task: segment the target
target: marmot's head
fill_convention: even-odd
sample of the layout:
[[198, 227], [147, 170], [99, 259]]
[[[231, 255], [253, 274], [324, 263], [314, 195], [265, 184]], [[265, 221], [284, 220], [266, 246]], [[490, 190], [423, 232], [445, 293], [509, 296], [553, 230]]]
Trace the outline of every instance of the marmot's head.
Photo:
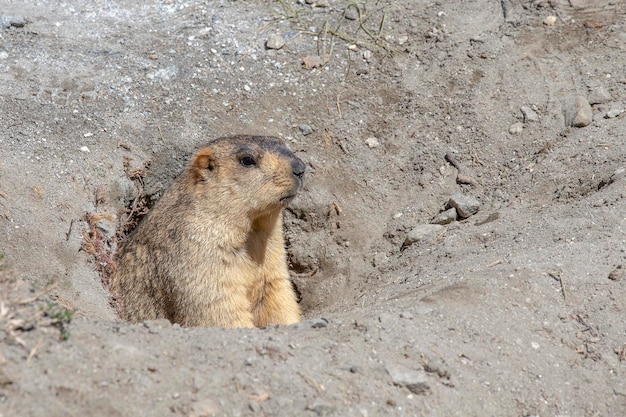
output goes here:
[[282, 141], [273, 137], [251, 136], [236, 136], [216, 139], [202, 148], [193, 156], [190, 167], [197, 197], [211, 199], [214, 204], [221, 205], [224, 210], [246, 210], [251, 217], [260, 216], [284, 208], [295, 196], [302, 187], [305, 169], [305, 164], [287, 148]]

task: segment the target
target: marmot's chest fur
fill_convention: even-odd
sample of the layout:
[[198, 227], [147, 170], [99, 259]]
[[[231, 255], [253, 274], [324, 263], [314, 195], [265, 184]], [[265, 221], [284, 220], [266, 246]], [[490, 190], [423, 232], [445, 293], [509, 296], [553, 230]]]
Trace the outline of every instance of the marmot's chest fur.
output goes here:
[[123, 318], [133, 322], [149, 319], [166, 318], [173, 322], [188, 326], [261, 327], [271, 324], [291, 324], [300, 321], [300, 311], [288, 274], [282, 229], [282, 211], [302, 187], [305, 165], [276, 138], [266, 137], [237, 136], [218, 139], [201, 148], [192, 158], [186, 169], [172, 184], [155, 206], [140, 223], [136, 229], [120, 246], [116, 258], [117, 267], [110, 288]]

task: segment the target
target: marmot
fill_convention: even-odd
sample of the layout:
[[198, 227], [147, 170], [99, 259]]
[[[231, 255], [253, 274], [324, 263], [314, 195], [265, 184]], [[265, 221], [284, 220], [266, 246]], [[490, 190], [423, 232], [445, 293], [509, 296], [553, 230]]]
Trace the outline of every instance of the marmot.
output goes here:
[[300, 321], [300, 309], [289, 277], [284, 246], [282, 211], [302, 187], [306, 165], [275, 137], [235, 136], [216, 139], [195, 153], [183, 173], [174, 181], [154, 207], [120, 246], [116, 256], [116, 271], [112, 277], [110, 290], [118, 305], [121, 318], [134, 322], [150, 319], [164, 318], [184, 326], [262, 327], [272, 324], [292, 324]]

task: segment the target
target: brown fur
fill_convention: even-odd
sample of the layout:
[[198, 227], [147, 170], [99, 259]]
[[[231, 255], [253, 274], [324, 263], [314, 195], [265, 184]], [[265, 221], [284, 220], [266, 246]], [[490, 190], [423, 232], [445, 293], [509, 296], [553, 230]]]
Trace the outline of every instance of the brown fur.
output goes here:
[[116, 256], [117, 268], [111, 282], [111, 291], [120, 307], [120, 316], [132, 322], [161, 318], [186, 326], [264, 327], [270, 324], [291, 324], [300, 321], [300, 311], [288, 274], [282, 229], [282, 210], [295, 196], [302, 186], [305, 164], [275, 138], [238, 136], [218, 139], [199, 150], [192, 158], [186, 169], [174, 182], [126, 241], [122, 243]]

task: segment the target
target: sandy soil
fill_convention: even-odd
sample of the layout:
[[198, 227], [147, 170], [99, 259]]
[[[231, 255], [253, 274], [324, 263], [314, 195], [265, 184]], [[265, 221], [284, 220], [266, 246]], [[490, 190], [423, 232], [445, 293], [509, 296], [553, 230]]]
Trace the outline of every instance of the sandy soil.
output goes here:
[[[617, 416], [626, 414], [626, 112], [626, 5], [610, 0], [325, 1], [312, 6], [295, 0], [118, 2], [1, 1], [0, 67], [0, 416], [353, 416]], [[180, 327], [161, 320], [132, 326], [119, 320], [110, 306], [105, 280], [110, 257], [129, 220], [156, 201], [196, 147], [211, 139], [237, 133], [279, 135], [307, 164], [306, 188], [286, 212], [289, 262], [307, 320], [297, 326], [250, 330]], [[457, 193], [476, 201], [478, 212], [436, 228], [426, 228]], [[571, 127], [568, 110], [576, 96], [582, 96], [581, 116], [593, 118]], [[280, 35], [286, 44], [278, 50], [265, 47], [270, 35]]]

